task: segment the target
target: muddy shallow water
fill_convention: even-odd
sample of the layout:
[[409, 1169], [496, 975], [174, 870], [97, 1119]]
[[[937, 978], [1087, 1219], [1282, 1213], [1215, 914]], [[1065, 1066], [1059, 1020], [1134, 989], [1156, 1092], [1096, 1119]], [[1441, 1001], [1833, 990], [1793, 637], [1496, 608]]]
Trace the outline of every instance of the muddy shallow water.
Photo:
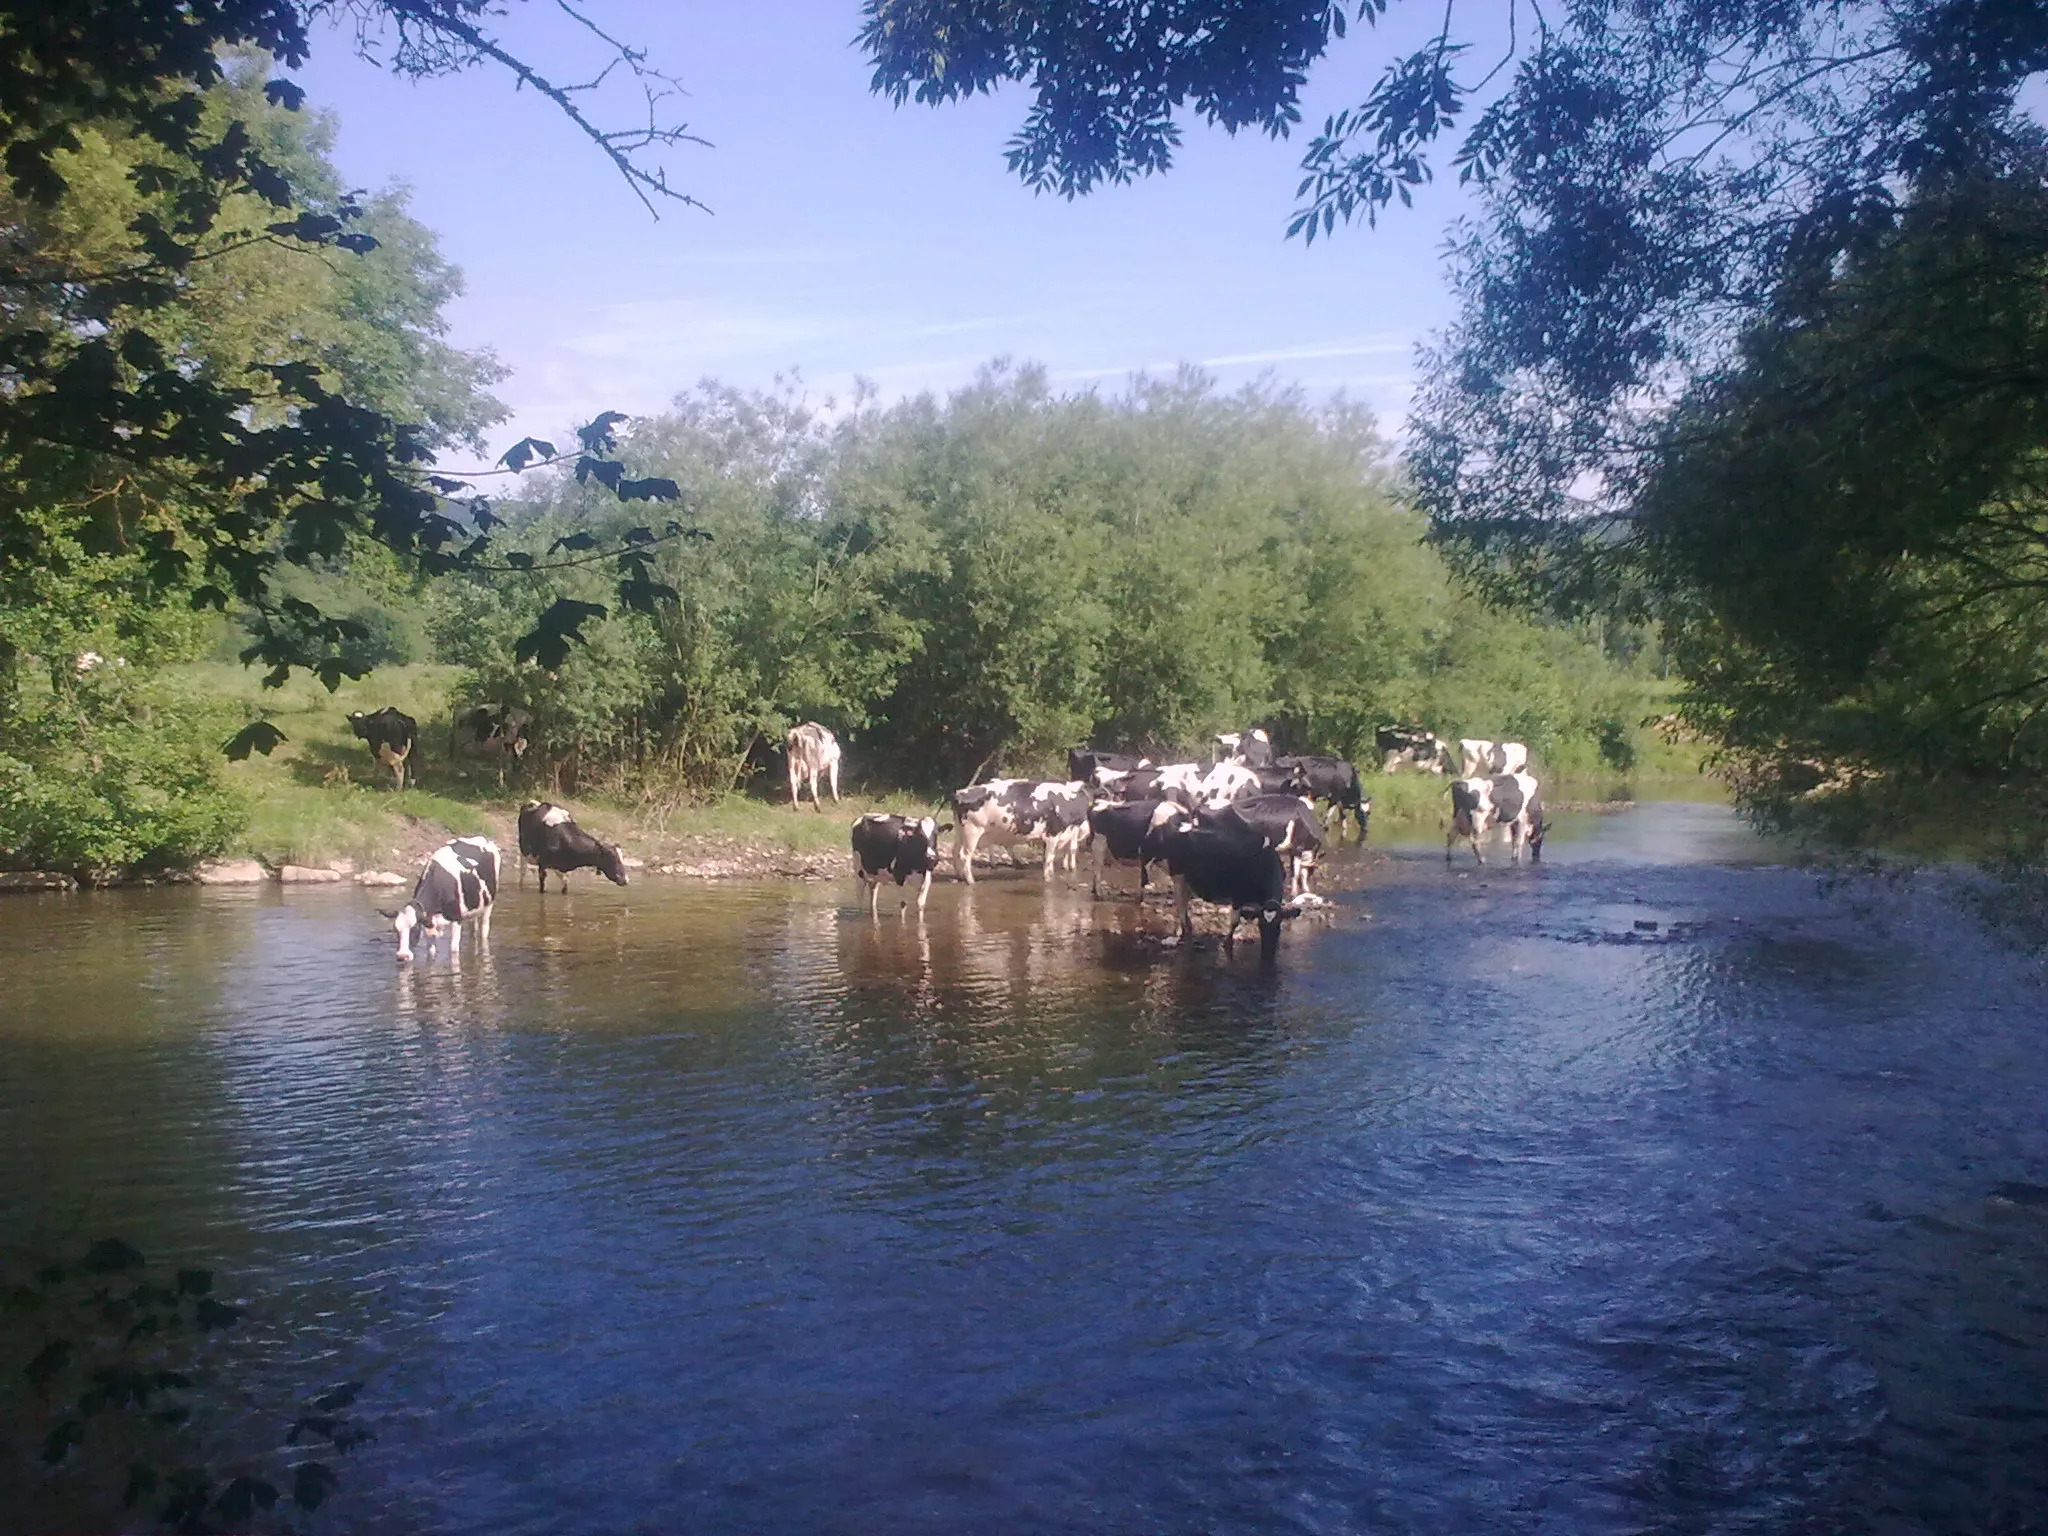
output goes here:
[[[330, 889], [137, 889], [0, 904], [0, 1221], [8, 1260], [117, 1231], [165, 1261], [210, 1263], [262, 1317], [243, 1369], [281, 1395], [353, 1378], [377, 1440], [345, 1461], [335, 1529], [417, 1531], [1101, 1532], [2013, 1532], [2048, 1529], [2048, 1003], [2039, 972], [1924, 894], [1823, 892], [1711, 806], [1649, 806], [1624, 816], [1565, 818], [1540, 869], [1444, 865], [1440, 841], [1347, 856], [1330, 916], [1292, 926], [1270, 971], [1251, 945], [1165, 947], [1166, 913], [1026, 876], [936, 886], [924, 921], [857, 912], [852, 884], [645, 882], [504, 895], [488, 952], [399, 969], [369, 893]], [[37, 1476], [17, 1462], [0, 1479], [12, 1510]], [[0, 1324], [5, 1369], [28, 1350], [19, 1325]]]

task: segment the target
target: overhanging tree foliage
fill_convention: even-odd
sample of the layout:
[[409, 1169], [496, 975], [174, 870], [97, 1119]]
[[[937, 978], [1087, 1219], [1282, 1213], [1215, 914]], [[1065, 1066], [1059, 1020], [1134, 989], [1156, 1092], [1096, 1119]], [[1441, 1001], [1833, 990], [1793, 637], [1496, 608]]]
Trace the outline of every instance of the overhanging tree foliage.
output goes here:
[[[665, 78], [568, 3], [549, 12], [600, 61], [589, 83], [564, 85], [502, 46], [495, 9], [471, 0], [347, 0], [339, 4], [233, 0], [8, 0], [0, 5], [0, 863], [44, 862], [89, 872], [188, 856], [217, 846], [237, 822], [189, 721], [171, 721], [138, 699], [135, 679], [191, 646], [194, 610], [239, 611], [255, 630], [243, 659], [265, 663], [273, 681], [306, 666], [331, 687], [368, 669], [376, 652], [361, 621], [325, 613], [282, 573], [353, 559], [377, 545], [412, 572], [608, 572], [606, 591], [545, 604], [519, 642], [522, 656], [557, 665], [587, 624], [614, 606], [652, 610], [675, 594], [650, 576], [653, 549], [689, 531], [675, 518], [637, 521], [613, 540], [495, 558], [489, 480], [438, 471], [434, 456], [456, 441], [475, 445], [499, 411], [484, 392], [495, 366], [439, 342], [439, 311], [454, 278], [394, 199], [345, 192], [322, 156], [321, 129], [304, 121], [301, 89], [266, 66], [303, 62], [316, 21], [353, 23], [359, 47], [415, 77], [486, 64], [543, 93], [598, 145], [644, 200], [692, 201], [668, 183], [660, 152], [691, 137], [661, 117]], [[624, 503], [673, 502], [676, 488], [657, 478], [626, 479], [611, 451], [618, 414], [604, 412], [563, 449], [529, 440], [505, 455], [503, 472], [561, 462]], [[645, 124], [602, 126], [619, 84], [636, 89]], [[228, 743], [231, 754], [271, 748], [279, 735], [260, 720]]]
[[[2037, 414], [2018, 403], [2040, 375], [2035, 326], [2015, 316], [2048, 255], [2037, 220], [2018, 213], [2041, 189], [2034, 100], [2022, 88], [2048, 64], [2048, 9], [1986, 0], [1685, 0], [1651, 6], [1627, 0], [1512, 1], [1507, 7], [1442, 6], [1421, 45], [1381, 61], [1375, 85], [1309, 141], [1291, 233], [1308, 240], [1412, 198], [1440, 162], [1471, 186], [1478, 210], [1452, 244], [1460, 317], [1429, 352], [1411, 426], [1414, 487], [1445, 553], [1493, 596], [1571, 614], [1600, 610], [1684, 619], [1694, 718], [1739, 751], [1745, 787], [1781, 810], [1800, 779], [2041, 778], [2032, 696], [1992, 636], [2012, 638], [2025, 621], [1992, 611], [1990, 588], [2019, 603], [2044, 552], [2022, 472], [2044, 448]], [[1391, 6], [1113, 0], [1086, 8], [989, 0], [870, 0], [863, 37], [881, 92], [935, 103], [1020, 81], [1033, 99], [1009, 160], [1030, 185], [1070, 195], [1169, 164], [1179, 115], [1288, 134], [1308, 72]], [[1868, 674], [1892, 697], [1845, 737], [1842, 708]], [[1965, 261], [1937, 262], [1938, 237], [1964, 227]], [[1963, 644], [1944, 593], [1984, 621]], [[1927, 718], [1905, 731], [1898, 714], [1917, 689]], [[1985, 594], [1970, 585], [1957, 561], [1978, 561]], [[1830, 482], [1818, 466], [1853, 464], [1864, 470]]]
[[[165, 337], [151, 319], [186, 299], [210, 267], [262, 245], [312, 258], [343, 259], [375, 249], [359, 200], [307, 182], [245, 112], [219, 110], [224, 49], [261, 49], [292, 66], [305, 60], [316, 20], [353, 21], [366, 51], [389, 45], [391, 67], [418, 77], [489, 63], [544, 94], [597, 143], [643, 199], [692, 200], [670, 185], [658, 152], [691, 137], [657, 115], [668, 85], [637, 50], [613, 40], [571, 4], [560, 7], [569, 24], [643, 89], [646, 125], [604, 129], [590, 114], [609, 68], [588, 84], [562, 85], [507, 49], [493, 32], [495, 11], [480, 0], [361, 0], [338, 4], [261, 0], [13, 0], [0, 8], [0, 156], [16, 212], [0, 250], [0, 462], [18, 501], [92, 506], [89, 547], [139, 551], [154, 583], [221, 607], [232, 599], [286, 618], [271, 583], [278, 566], [333, 557], [353, 537], [369, 537], [434, 572], [475, 564], [487, 556], [492, 514], [467, 479], [427, 473], [445, 428], [393, 413], [289, 330], [234, 366]], [[126, 172], [136, 207], [111, 238], [86, 248], [44, 236], [77, 201], [74, 160], [94, 140], [134, 145]], [[348, 625], [298, 615], [274, 627], [259, 653], [272, 667], [311, 666], [332, 682], [362, 670]], [[30, 568], [56, 557], [34, 520], [9, 512], [0, 526], [0, 560]], [[643, 561], [625, 548], [616, 597], [626, 604], [650, 599]], [[542, 653], [577, 633], [573, 612], [562, 610], [532, 638]], [[296, 110], [304, 93], [282, 76], [262, 87], [271, 105]], [[593, 466], [607, 463], [608, 425], [602, 417], [580, 447]], [[147, 506], [127, 506], [115, 491], [139, 491]], [[635, 494], [659, 498], [662, 486], [640, 484]], [[512, 467], [540, 456], [528, 443]]]

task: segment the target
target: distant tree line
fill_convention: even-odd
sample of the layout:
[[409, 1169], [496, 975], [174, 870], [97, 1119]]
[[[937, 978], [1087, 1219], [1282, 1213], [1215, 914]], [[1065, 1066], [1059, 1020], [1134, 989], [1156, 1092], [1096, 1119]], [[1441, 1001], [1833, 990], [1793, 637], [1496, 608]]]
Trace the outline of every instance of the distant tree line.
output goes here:
[[[1052, 769], [1067, 746], [1092, 740], [1162, 752], [1204, 745], [1212, 732], [1259, 722], [1296, 749], [1337, 751], [1371, 763], [1375, 728], [1392, 720], [1525, 740], [1555, 767], [1630, 766], [1645, 711], [1643, 633], [1526, 621], [1462, 594], [1405, 506], [1389, 450], [1366, 412], [1263, 386], [1223, 395], [1198, 373], [1134, 383], [1123, 395], [1054, 394], [1040, 370], [996, 364], [955, 395], [822, 413], [788, 392], [763, 396], [708, 383], [629, 431], [619, 454], [632, 472], [674, 479], [691, 522], [710, 537], [661, 550], [654, 573], [680, 597], [654, 614], [615, 614], [585, 627], [586, 642], [555, 669], [519, 662], [513, 643], [564, 580], [460, 577], [433, 587], [435, 651], [467, 668], [464, 697], [530, 711], [534, 770], [561, 785], [663, 795], [728, 790], [768, 764], [790, 724], [816, 718], [847, 738], [858, 771], [876, 782], [941, 789], [987, 771]], [[511, 515], [507, 546], [542, 558], [595, 538], [631, 538], [630, 514], [591, 483], [562, 472]], [[592, 570], [590, 600], [602, 601], [602, 570]]]

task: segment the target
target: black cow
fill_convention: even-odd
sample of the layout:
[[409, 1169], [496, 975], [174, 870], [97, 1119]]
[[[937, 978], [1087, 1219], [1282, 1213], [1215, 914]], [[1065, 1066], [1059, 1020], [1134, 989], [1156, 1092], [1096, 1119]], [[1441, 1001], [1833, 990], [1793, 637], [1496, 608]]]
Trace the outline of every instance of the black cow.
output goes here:
[[1232, 944], [1240, 922], [1253, 919], [1259, 925], [1262, 959], [1269, 960], [1276, 954], [1283, 920], [1299, 915], [1301, 908], [1287, 901], [1287, 874], [1278, 851], [1240, 818], [1210, 817], [1199, 824], [1183, 823], [1166, 830], [1160, 839], [1169, 869], [1176, 879], [1178, 930], [1184, 939], [1192, 935], [1191, 898], [1232, 908], [1232, 919], [1225, 945]]
[[417, 740], [417, 725], [414, 719], [393, 707], [388, 706], [373, 713], [350, 712], [346, 717], [354, 735], [365, 742], [376, 762], [392, 769], [396, 789], [403, 790], [407, 762]]
[[1371, 800], [1364, 795], [1361, 777], [1353, 763], [1341, 758], [1309, 755], [1292, 755], [1276, 759], [1276, 766], [1289, 772], [1292, 778], [1284, 791], [1329, 804], [1334, 830], [1341, 833], [1346, 816], [1350, 818], [1362, 842], [1367, 837]]
[[402, 962], [413, 959], [411, 940], [415, 930], [424, 928], [424, 944], [430, 953], [436, 939], [445, 931], [451, 958], [459, 954], [461, 921], [471, 917], [479, 918], [478, 941], [488, 942], [491, 911], [499, 878], [499, 851], [494, 841], [483, 836], [454, 839], [428, 857], [411, 900], [394, 915], [393, 922], [397, 938], [397, 959]]
[[[850, 833], [856, 878], [868, 892], [871, 915], [877, 915], [879, 892], [883, 876], [892, 876], [899, 888], [913, 875], [923, 875], [916, 903], [922, 914], [928, 898], [933, 872], [939, 860], [938, 836], [952, 827], [928, 817], [917, 819], [873, 812], [856, 820]], [[898, 911], [908, 908], [907, 895]]]
[[1287, 866], [1292, 891], [1297, 895], [1307, 893], [1317, 854], [1324, 842], [1324, 831], [1310, 803], [1302, 796], [1285, 794], [1253, 797], [1200, 815], [1202, 825], [1228, 825], [1234, 818], [1278, 852]]
[[1099, 897], [1101, 878], [1106, 863], [1137, 865], [1141, 900], [1148, 885], [1148, 866], [1164, 858], [1162, 838], [1165, 829], [1186, 819], [1190, 814], [1184, 806], [1169, 800], [1151, 799], [1095, 805], [1087, 818], [1095, 849], [1093, 890]]
[[1108, 787], [1099, 775], [1127, 773], [1152, 766], [1149, 758], [1134, 754], [1082, 747], [1068, 749], [1069, 781], [1081, 781], [1099, 788]]
[[525, 862], [530, 861], [539, 869], [540, 887], [544, 893], [547, 874], [552, 871], [559, 875], [563, 892], [567, 890], [566, 873], [573, 869], [594, 868], [618, 886], [628, 885], [628, 876], [622, 853], [617, 847], [603, 842], [579, 828], [565, 809], [547, 802], [529, 801], [522, 807], [518, 819], [519, 848], [522, 860], [522, 883]]

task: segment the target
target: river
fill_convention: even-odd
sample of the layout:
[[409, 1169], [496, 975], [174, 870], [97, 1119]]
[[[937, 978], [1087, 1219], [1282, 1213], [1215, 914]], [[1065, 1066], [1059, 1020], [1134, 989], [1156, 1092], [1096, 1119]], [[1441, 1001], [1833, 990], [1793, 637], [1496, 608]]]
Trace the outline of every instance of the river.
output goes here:
[[[663, 882], [504, 894], [488, 951], [399, 968], [369, 892], [323, 888], [161, 889], [8, 898], [0, 913], [0, 1229], [10, 1261], [117, 1232], [165, 1263], [206, 1263], [259, 1322], [240, 1347], [252, 1401], [361, 1379], [358, 1413], [378, 1439], [344, 1459], [330, 1530], [430, 1532], [1092, 1533], [1097, 1532], [2022, 1532], [2048, 1529], [2048, 1005], [2040, 969], [1914, 887], [1822, 888], [1709, 805], [1562, 818], [1541, 867], [1445, 866], [1439, 842], [1340, 858], [1331, 913], [1292, 924], [1270, 971], [1251, 945], [1165, 947], [1166, 914], [1023, 876], [936, 886], [924, 921], [856, 910], [853, 884]], [[58, 1508], [18, 1453], [0, 1483], [0, 1528]], [[20, 1320], [0, 1324], [6, 1371], [33, 1345]]]

